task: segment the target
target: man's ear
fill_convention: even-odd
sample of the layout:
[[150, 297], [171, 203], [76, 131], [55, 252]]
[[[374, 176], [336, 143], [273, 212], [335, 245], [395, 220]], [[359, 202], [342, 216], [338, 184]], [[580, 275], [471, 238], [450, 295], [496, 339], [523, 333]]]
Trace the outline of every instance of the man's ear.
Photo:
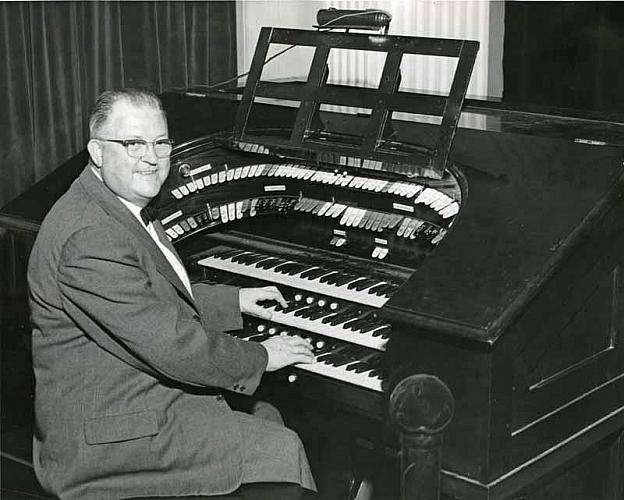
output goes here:
[[102, 148], [99, 142], [95, 140], [91, 139], [87, 145], [87, 149], [94, 165], [99, 168], [102, 166]]

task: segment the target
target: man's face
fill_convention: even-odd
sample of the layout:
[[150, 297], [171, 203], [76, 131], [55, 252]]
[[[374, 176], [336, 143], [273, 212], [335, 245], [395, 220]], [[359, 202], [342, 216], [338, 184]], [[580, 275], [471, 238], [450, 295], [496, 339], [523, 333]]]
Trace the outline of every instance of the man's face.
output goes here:
[[[154, 154], [153, 144], [148, 145], [145, 155], [140, 158], [132, 158], [127, 153], [125, 147], [121, 144], [96, 140], [101, 154], [98, 164], [104, 183], [118, 196], [139, 206], [143, 207], [157, 195], [169, 172], [170, 164], [169, 157], [159, 158]], [[147, 141], [154, 141], [168, 138], [168, 127], [163, 113], [152, 107], [132, 104], [121, 99], [114, 104], [106, 123], [97, 134], [99, 138], [124, 140], [129, 139], [143, 139]]]

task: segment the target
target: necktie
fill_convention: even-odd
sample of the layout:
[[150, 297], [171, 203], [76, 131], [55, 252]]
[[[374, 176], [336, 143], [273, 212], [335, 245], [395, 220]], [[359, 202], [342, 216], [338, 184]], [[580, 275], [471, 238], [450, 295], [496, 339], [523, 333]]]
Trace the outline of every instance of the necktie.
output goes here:
[[140, 216], [142, 221], [146, 227], [152, 222], [155, 220], [155, 216], [152, 208], [145, 206], [140, 212]]

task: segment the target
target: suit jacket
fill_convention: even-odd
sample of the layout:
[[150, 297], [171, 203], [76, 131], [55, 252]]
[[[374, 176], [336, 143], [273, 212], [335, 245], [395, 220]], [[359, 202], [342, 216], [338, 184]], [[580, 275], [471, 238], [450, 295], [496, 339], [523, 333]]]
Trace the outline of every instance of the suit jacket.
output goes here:
[[236, 288], [204, 285], [193, 285], [193, 299], [143, 226], [116, 197], [87, 167], [45, 218], [30, 256], [28, 276], [33, 327], [33, 364], [36, 377], [34, 455], [35, 471], [44, 487], [63, 498], [117, 498], [146, 495], [191, 495], [224, 493], [236, 489], [241, 481], [241, 430], [218, 389], [250, 394], [255, 390], [266, 367], [267, 355], [262, 345], [236, 340], [221, 332], [242, 327]]

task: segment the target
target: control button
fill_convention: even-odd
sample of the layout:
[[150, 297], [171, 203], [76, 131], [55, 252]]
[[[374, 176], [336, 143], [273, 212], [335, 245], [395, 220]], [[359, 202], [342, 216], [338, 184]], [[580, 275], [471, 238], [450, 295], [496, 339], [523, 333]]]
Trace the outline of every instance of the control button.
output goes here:
[[216, 396], [216, 400], [220, 402], [224, 401], [224, 399], [225, 399], [223, 395], [220, 394]]
[[297, 381], [298, 377], [296, 374], [289, 374], [287, 378], [287, 380], [289, 383], [293, 383]]

